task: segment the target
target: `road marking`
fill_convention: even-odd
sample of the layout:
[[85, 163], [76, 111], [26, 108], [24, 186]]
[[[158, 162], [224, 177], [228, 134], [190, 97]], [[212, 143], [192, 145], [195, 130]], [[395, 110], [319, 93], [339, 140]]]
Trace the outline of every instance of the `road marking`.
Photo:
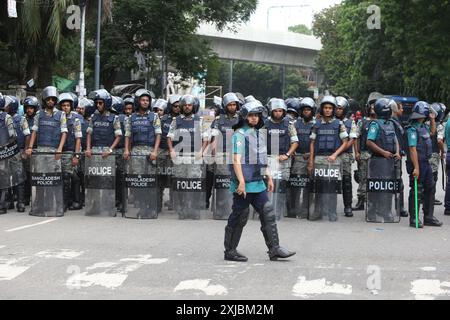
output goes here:
[[433, 271], [436, 271], [436, 267], [422, 267], [424, 268], [419, 268], [423, 271], [431, 271], [429, 272]]
[[[411, 282], [411, 288], [410, 292], [415, 295], [415, 299], [420, 300], [433, 300], [439, 296], [450, 296], [450, 282], [441, 282], [438, 280], [421, 279]], [[443, 288], [449, 288], [447, 290]]]
[[0, 245], [0, 249], [2, 249], [6, 247], [5, 245]]
[[34, 224], [30, 225], [26, 225], [24, 226], [11, 229], [5, 230], [5, 232], [13, 232], [22, 230], [30, 228], [41, 225], [53, 222], [60, 219], [56, 218], [52, 218], [54, 219], [51, 219]]
[[69, 249], [61, 249], [59, 250], [52, 250], [54, 251], [49, 250], [38, 252], [38, 253], [34, 255], [38, 257], [48, 258], [52, 258], [70, 260], [76, 258], [80, 256], [85, 252], [83, 251], [73, 251]]
[[210, 296], [223, 295], [227, 295], [228, 291], [224, 286], [220, 285], [209, 285], [209, 284], [211, 280], [209, 279], [195, 279], [193, 280], [188, 280], [180, 282], [174, 290], [174, 292], [186, 290], [199, 290], [203, 292], [207, 295]]
[[17, 258], [10, 259], [6, 259], [0, 258], [0, 281], [8, 281], [14, 279], [26, 271], [36, 263], [29, 263], [29, 258], [23, 258], [15, 259]]
[[320, 279], [313, 280], [307, 281], [305, 277], [299, 275], [298, 281], [294, 286], [292, 290], [294, 296], [304, 298], [308, 298], [323, 294], [328, 294], [351, 295], [352, 293], [352, 286], [343, 284], [336, 283], [332, 283], [324, 278]]
[[160, 264], [164, 263], [169, 260], [165, 258], [161, 259], [152, 259], [150, 255], [137, 255], [122, 259], [117, 262], [105, 262], [95, 263], [94, 265], [87, 267], [85, 272], [77, 272], [66, 281], [67, 288], [74, 289], [85, 288], [93, 286], [102, 286], [109, 289], [115, 289], [121, 286], [128, 277], [130, 273], [135, 271], [145, 265]]

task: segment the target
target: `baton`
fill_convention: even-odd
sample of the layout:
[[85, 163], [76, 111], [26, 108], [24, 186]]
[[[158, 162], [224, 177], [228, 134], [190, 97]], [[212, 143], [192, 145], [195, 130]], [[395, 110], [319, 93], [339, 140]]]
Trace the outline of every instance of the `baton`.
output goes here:
[[441, 158], [440, 160], [441, 160], [442, 176], [442, 187], [444, 191], [446, 191], [445, 180], [446, 174], [445, 170], [444, 159]]
[[416, 225], [416, 229], [419, 229], [418, 216], [418, 184], [417, 177], [414, 177], [414, 181], [415, 195], [415, 213]]

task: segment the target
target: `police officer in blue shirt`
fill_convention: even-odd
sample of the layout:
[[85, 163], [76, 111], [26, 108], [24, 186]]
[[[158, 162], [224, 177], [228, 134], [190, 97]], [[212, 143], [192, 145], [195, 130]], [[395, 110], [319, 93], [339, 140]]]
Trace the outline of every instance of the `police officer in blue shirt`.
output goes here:
[[[230, 165], [232, 180], [230, 189], [233, 194], [233, 202], [232, 211], [225, 229], [225, 244], [224, 260], [244, 262], [249, 260], [236, 250], [239, 243], [243, 229], [247, 222], [249, 213], [250, 203], [259, 214], [262, 232], [267, 246], [270, 260], [276, 260], [280, 258], [287, 258], [295, 254], [279, 245], [278, 233], [275, 213], [272, 206], [268, 205], [269, 200], [267, 192], [273, 192], [274, 185], [267, 168], [265, 156], [267, 146], [260, 143], [266, 140], [260, 138], [260, 130], [263, 125], [262, 115], [265, 109], [260, 102], [255, 101], [244, 104], [240, 112], [240, 119], [238, 124], [234, 126], [235, 132], [233, 136], [233, 165]], [[267, 175], [268, 186], [264, 183], [264, 175]]]
[[[430, 111], [430, 107], [428, 103], [423, 101], [418, 101], [413, 108], [413, 113], [410, 118], [411, 124], [406, 130], [409, 150], [407, 164], [407, 170], [410, 175], [410, 188], [409, 201], [410, 227], [416, 227], [414, 189], [414, 181], [416, 177], [423, 188], [423, 200], [424, 226], [434, 226], [438, 227], [442, 226], [442, 222], [434, 217], [434, 204], [436, 187], [431, 166], [429, 162], [432, 154], [432, 146], [431, 135], [435, 133], [436, 129], [435, 119], [436, 115]], [[430, 117], [430, 127], [423, 123]], [[418, 223], [420, 228], [424, 227], [419, 219]]]

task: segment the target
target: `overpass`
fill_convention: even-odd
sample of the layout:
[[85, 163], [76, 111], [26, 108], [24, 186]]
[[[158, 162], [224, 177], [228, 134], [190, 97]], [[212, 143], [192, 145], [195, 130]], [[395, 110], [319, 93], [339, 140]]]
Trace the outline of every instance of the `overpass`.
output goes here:
[[283, 86], [282, 91], [284, 96], [285, 79], [284, 78], [286, 66], [310, 68], [315, 69], [315, 61], [322, 46], [320, 39], [315, 37], [286, 31], [286, 32], [256, 29], [245, 26], [238, 28], [237, 33], [229, 30], [219, 31], [212, 25], [204, 24], [197, 29], [197, 34], [210, 42], [211, 47], [218, 57], [230, 61], [230, 84], [229, 91], [232, 91], [233, 73], [233, 69], [234, 61], [241, 61], [277, 65], [282, 68], [283, 76]]
[[249, 27], [242, 27], [235, 33], [229, 30], [217, 31], [213, 25], [202, 24], [197, 31], [197, 34], [209, 41], [213, 50], [221, 59], [232, 60], [288, 66], [305, 67], [314, 68], [317, 56], [322, 47], [320, 40], [312, 36], [304, 35], [291, 32], [284, 32], [269, 30], [254, 29]]

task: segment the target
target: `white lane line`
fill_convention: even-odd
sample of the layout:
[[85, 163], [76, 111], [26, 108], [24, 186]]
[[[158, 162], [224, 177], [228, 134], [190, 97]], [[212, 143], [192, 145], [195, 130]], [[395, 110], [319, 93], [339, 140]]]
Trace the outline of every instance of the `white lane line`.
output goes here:
[[224, 295], [228, 295], [228, 289], [221, 285], [210, 285], [210, 279], [195, 279], [193, 280], [188, 280], [180, 282], [174, 290], [174, 292], [188, 290], [198, 290], [204, 293], [209, 296]]
[[59, 218], [54, 218], [52, 219], [46, 220], [35, 224], [29, 225], [27, 225], [11, 229], [5, 230], [5, 232], [13, 232], [22, 230], [30, 228], [41, 225], [53, 222], [59, 220]]
[[292, 290], [294, 296], [305, 298], [311, 298], [320, 295], [325, 294], [352, 295], [352, 286], [343, 284], [336, 283], [332, 283], [324, 278], [307, 281], [305, 276], [299, 276], [297, 284], [295, 284]]
[[0, 245], [0, 249], [2, 249], [6, 247], [5, 245]]

